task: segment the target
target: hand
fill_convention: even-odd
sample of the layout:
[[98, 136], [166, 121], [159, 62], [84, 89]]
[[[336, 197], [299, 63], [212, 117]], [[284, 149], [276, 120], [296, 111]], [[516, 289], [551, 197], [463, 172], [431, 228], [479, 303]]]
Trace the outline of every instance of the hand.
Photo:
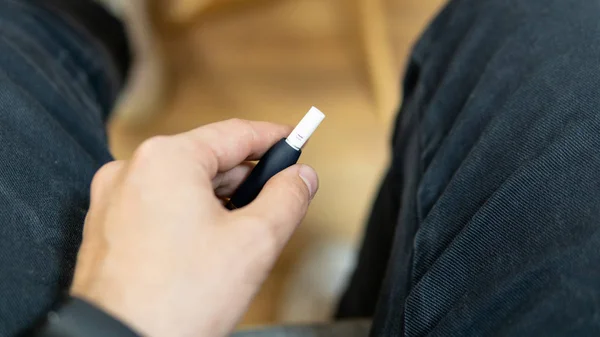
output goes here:
[[139, 147], [130, 161], [119, 161], [108, 164], [97, 173], [92, 184], [90, 209], [87, 217], [72, 288], [72, 294], [95, 304], [146, 336], [225, 336], [233, 329], [268, 274], [285, 244], [303, 218], [318, 186], [317, 174], [309, 166], [295, 165], [272, 178], [255, 201], [246, 207], [235, 211], [226, 211], [220, 198], [229, 196], [252, 169], [244, 161], [258, 159], [274, 144], [290, 132], [290, 128], [268, 123], [231, 120], [205, 126], [180, 135], [150, 139]]

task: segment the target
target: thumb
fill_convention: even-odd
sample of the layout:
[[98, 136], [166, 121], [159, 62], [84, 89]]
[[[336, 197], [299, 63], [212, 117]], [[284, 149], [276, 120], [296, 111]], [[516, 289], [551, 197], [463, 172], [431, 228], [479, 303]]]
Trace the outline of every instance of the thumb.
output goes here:
[[271, 178], [264, 187], [259, 195], [251, 204], [240, 210], [240, 213], [262, 219], [265, 226], [271, 226], [270, 230], [274, 235], [278, 245], [283, 246], [295, 230], [306, 214], [309, 205], [318, 189], [318, 177], [314, 169], [306, 165], [294, 165]]

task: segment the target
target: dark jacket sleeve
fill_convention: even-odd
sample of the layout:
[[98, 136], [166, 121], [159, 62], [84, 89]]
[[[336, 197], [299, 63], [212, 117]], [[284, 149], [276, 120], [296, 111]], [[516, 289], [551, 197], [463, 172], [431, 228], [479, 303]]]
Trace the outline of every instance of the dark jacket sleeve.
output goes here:
[[38, 337], [104, 337], [108, 336], [115, 337], [138, 337], [140, 336], [121, 322], [88, 302], [75, 298], [71, 298], [58, 309], [49, 313], [46, 320], [40, 328], [33, 336]]

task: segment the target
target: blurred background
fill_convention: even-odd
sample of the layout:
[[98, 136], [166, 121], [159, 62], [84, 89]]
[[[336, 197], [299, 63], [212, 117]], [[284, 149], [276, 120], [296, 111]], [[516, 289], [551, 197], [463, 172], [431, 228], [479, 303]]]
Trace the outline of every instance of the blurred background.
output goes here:
[[111, 143], [115, 156], [122, 159], [129, 157], [138, 144], [152, 135], [178, 133], [209, 123], [234, 117], [296, 124], [313, 104], [328, 116], [306, 148], [301, 161], [315, 167], [321, 178], [321, 188], [304, 223], [290, 243], [244, 320], [242, 326], [327, 321], [335, 308], [339, 294], [350, 271], [368, 211], [387, 162], [389, 133], [399, 102], [402, 71], [413, 42], [444, 1], [390, 0], [149, 0], [149, 4], [139, 7], [128, 14], [138, 56], [145, 64], [137, 70], [139, 77], [132, 95], [126, 97], [110, 127]]

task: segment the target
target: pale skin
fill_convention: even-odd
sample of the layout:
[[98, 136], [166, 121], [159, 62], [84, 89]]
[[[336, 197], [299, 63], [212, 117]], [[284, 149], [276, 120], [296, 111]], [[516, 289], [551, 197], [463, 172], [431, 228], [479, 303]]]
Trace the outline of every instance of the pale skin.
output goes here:
[[150, 139], [139, 147], [130, 161], [117, 161], [104, 166], [96, 175], [92, 184], [90, 209], [85, 223], [83, 242], [80, 250], [71, 293], [98, 306], [146, 336], [189, 336], [218, 337], [225, 336], [232, 331], [268, 274], [284, 246], [305, 215], [308, 207], [318, 188], [318, 179], [314, 170], [306, 165], [295, 165], [272, 178], [255, 201], [243, 209], [228, 211], [223, 207], [222, 198], [230, 196], [248, 174], [251, 167], [246, 161], [260, 158], [270, 147], [290, 132], [292, 128], [271, 123], [231, 120], [205, 126], [183, 134]]

